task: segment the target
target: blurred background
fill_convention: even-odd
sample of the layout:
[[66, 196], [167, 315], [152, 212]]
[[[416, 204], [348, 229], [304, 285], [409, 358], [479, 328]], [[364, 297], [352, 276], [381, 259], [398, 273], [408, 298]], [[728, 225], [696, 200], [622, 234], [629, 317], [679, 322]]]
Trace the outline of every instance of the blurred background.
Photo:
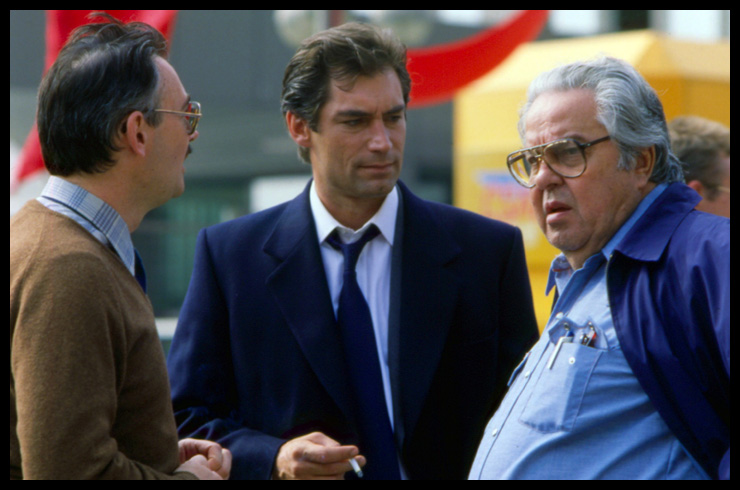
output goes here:
[[[295, 146], [286, 131], [280, 112], [280, 95], [283, 70], [301, 40], [316, 31], [354, 19], [389, 26], [413, 49], [421, 51], [458, 46], [498, 28], [510, 27], [523, 11], [478, 10], [290, 11], [267, 10], [209, 11], [181, 10], [174, 15], [170, 60], [193, 99], [201, 102], [204, 112], [193, 154], [186, 160], [186, 194], [149, 214], [132, 238], [147, 267], [149, 291], [165, 346], [172, 333], [189, 282], [197, 232], [202, 228], [286, 201], [301, 191], [310, 177], [310, 168], [298, 160]], [[523, 42], [487, 73], [443, 96], [410, 109], [402, 180], [421, 197], [462, 207], [517, 225], [523, 230], [540, 325], [546, 321], [552, 299], [544, 298], [545, 273], [557, 251], [548, 246], [531, 217], [525, 191], [512, 181], [505, 168], [505, 155], [519, 146], [516, 130], [517, 112], [528, 84], [535, 75], [560, 63], [607, 54], [629, 60], [657, 90], [665, 106], [668, 119], [687, 113], [712, 118], [729, 126], [730, 10], [551, 10], [531, 42]], [[47, 12], [10, 10], [10, 175], [13, 183], [20, 152], [34, 124], [36, 92], [45, 67]], [[48, 176], [39, 171], [23, 178], [10, 194], [10, 216], [28, 200], [37, 197]], [[452, 75], [459, 68], [452, 64], [437, 68]], [[475, 63], [474, 57], [456, 62]]]

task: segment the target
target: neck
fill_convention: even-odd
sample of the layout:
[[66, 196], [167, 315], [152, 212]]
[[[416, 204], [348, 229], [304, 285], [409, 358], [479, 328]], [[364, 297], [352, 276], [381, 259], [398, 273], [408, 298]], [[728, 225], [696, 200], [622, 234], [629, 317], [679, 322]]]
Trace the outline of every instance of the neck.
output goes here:
[[378, 211], [384, 202], [384, 197], [377, 202], [367, 203], [363, 206], [349, 206], [337, 205], [333, 203], [328, 203], [322, 200], [327, 210], [338, 222], [344, 226], [356, 231], [366, 224]]
[[645, 186], [640, 189], [631, 200], [625, 200], [622, 207], [613, 210], [614, 224], [609, 235], [601, 238], [601, 240], [594, 240], [579, 250], [571, 251], [562, 251], [574, 271], [581, 269], [589, 258], [602, 250], [617, 233], [627, 221], [631, 217], [645, 197], [657, 187], [657, 183], [648, 182]]
[[387, 197], [387, 193], [363, 198], [347, 197], [336, 193], [332, 194], [327, 194], [323, 192], [320, 186], [316, 185], [316, 194], [326, 210], [337, 222], [346, 227], [356, 231], [363, 227], [381, 208]]

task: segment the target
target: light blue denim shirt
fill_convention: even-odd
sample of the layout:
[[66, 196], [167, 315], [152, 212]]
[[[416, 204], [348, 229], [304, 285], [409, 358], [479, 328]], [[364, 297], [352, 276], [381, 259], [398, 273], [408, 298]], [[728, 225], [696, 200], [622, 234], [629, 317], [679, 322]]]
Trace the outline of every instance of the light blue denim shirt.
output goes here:
[[[557, 286], [559, 297], [542, 337], [512, 374], [507, 395], [487, 426], [470, 473], [470, 479], [702, 479], [707, 477], [668, 428], [641, 387], [622, 353], [612, 320], [606, 284], [607, 265], [612, 251], [667, 186], [659, 186], [649, 194], [601, 252], [589, 258], [581, 269], [574, 272], [562, 254], [552, 262], [548, 290]], [[567, 339], [557, 348], [560, 337]]]
[[68, 217], [76, 222], [93, 235], [96, 239], [116, 252], [132, 275], [136, 276], [136, 254], [127, 224], [115, 209], [97, 197], [80, 187], [63, 179], [51, 176], [40, 196], [37, 200], [46, 207]]

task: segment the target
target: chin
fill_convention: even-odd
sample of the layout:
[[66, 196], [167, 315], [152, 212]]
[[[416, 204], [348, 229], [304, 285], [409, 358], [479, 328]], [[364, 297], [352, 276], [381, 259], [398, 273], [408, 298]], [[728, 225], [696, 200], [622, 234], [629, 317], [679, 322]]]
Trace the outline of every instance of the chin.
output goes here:
[[172, 199], [177, 198], [184, 194], [185, 188], [184, 184], [183, 186], [177, 189], [173, 194]]
[[550, 244], [562, 252], [568, 252], [576, 250], [581, 246], [580, 242], [562, 231], [547, 230], [546, 237]]
[[184, 179], [180, 181], [173, 187], [170, 199], [173, 199], [179, 197], [184, 193], [185, 189], [185, 184]]

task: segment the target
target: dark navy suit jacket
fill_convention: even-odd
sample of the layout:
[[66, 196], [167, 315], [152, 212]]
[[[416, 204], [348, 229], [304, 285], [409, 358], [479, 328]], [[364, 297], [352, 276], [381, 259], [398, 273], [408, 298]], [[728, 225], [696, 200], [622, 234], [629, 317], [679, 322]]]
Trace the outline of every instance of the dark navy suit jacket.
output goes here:
[[[344, 444], [358, 444], [342, 347], [323, 266], [307, 189], [295, 199], [274, 208], [202, 230], [199, 236], [193, 273], [168, 359], [174, 406], [180, 435], [217, 440], [234, 453], [233, 478], [270, 479], [278, 448], [287, 440], [318, 430]], [[401, 200], [392, 260], [391, 299], [389, 326], [389, 360], [394, 407], [395, 436], [403, 464], [410, 478], [445, 479], [466, 478], [485, 425], [503, 396], [510, 373], [538, 336], [520, 231], [513, 227], [446, 205], [420, 200], [399, 182]]]

